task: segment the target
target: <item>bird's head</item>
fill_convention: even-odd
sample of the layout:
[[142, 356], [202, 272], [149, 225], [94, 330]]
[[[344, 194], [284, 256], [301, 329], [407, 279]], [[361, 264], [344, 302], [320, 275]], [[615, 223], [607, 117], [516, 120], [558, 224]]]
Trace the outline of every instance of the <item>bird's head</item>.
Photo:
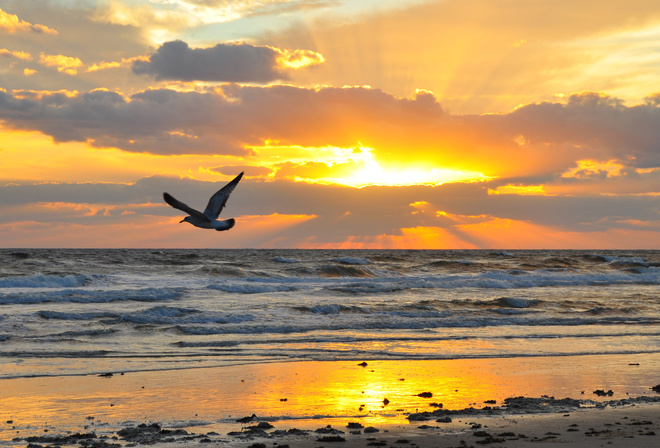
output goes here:
[[191, 216], [186, 216], [182, 221], [181, 219], [180, 223], [187, 222], [191, 223]]

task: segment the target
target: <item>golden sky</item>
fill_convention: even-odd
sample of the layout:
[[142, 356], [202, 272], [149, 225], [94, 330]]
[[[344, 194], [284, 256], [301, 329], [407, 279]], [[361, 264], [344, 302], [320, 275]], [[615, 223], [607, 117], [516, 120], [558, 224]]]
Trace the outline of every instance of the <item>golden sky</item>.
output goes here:
[[[0, 0], [0, 247], [210, 247], [401, 248], [660, 248], [660, 5], [657, 1], [457, 0], [271, 0], [267, 1], [193, 0]], [[210, 195], [243, 170], [245, 175], [222, 214], [238, 221], [230, 232], [207, 232], [179, 222], [183, 215], [162, 202], [163, 190], [201, 210]]]

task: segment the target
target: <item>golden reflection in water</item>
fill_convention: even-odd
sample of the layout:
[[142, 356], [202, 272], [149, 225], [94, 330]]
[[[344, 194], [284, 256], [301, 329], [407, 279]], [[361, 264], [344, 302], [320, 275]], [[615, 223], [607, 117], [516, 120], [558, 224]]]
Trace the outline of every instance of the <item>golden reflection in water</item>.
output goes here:
[[[441, 403], [445, 409], [460, 409], [472, 406], [483, 407], [486, 400], [496, 400], [499, 406], [506, 397], [525, 395], [599, 399], [590, 392], [598, 388], [614, 389], [616, 399], [649, 393], [649, 388], [657, 383], [657, 373], [660, 369], [660, 354], [624, 355], [428, 361], [368, 361], [365, 367], [355, 361], [278, 363], [169, 371], [116, 374], [108, 378], [98, 376], [38, 378], [0, 380], [0, 441], [50, 430], [95, 430], [101, 433], [127, 421], [135, 423], [204, 421], [225, 431], [241, 429], [234, 419], [253, 413], [278, 423], [276, 428], [321, 426], [322, 422], [314, 417], [332, 417], [337, 424], [360, 420], [366, 425], [406, 423], [407, 413], [435, 410], [431, 403]], [[433, 397], [419, 397], [422, 392], [430, 392]]]

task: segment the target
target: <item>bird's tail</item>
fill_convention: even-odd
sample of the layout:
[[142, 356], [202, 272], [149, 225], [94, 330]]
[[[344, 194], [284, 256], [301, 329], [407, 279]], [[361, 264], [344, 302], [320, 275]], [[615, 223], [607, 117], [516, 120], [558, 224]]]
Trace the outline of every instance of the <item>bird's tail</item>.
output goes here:
[[235, 218], [231, 218], [226, 220], [222, 221], [222, 225], [215, 228], [215, 230], [220, 231], [228, 230], [232, 228], [235, 224]]

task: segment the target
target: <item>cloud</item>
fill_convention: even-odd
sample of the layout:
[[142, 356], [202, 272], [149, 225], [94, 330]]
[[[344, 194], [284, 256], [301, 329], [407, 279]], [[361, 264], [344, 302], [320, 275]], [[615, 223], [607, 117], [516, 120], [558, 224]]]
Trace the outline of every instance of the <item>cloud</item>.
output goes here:
[[590, 179], [591, 178], [606, 178], [610, 177], [621, 176], [625, 166], [615, 161], [600, 162], [592, 160], [578, 160], [576, 167], [569, 170], [561, 175], [564, 178]]
[[20, 19], [17, 15], [8, 13], [1, 9], [0, 10], [0, 32], [14, 33], [23, 32], [43, 33], [44, 34], [56, 35], [59, 33], [54, 29], [50, 28], [44, 25], [36, 24], [32, 24], [26, 21]]
[[247, 44], [219, 44], [210, 48], [190, 48], [187, 43], [179, 40], [164, 43], [147, 61], [139, 60], [134, 62], [132, 68], [134, 73], [151, 75], [160, 80], [238, 82], [266, 83], [287, 78], [287, 70], [322, 63], [323, 57], [313, 52], [297, 50], [290, 52], [265, 46], [255, 46]]
[[109, 62], [103, 61], [99, 63], [93, 64], [88, 67], [86, 71], [88, 72], [92, 72], [110, 69], [117, 68], [129, 68], [133, 66], [137, 61], [146, 61], [147, 57], [139, 56], [128, 58], [122, 58], [121, 61], [113, 61]]
[[[100, 66], [106, 61], [117, 61], [121, 64], [124, 60], [146, 54], [153, 48], [145, 35], [147, 25], [152, 22], [145, 21], [142, 26], [123, 25], [94, 21], [95, 12], [104, 8], [107, 2], [77, 2], [45, 0], [2, 0], [2, 7], [26, 21], [46, 24], [51, 28], [59, 30], [59, 34], [55, 37], [44, 33], [22, 32], [11, 34], [0, 31], [2, 37], [0, 47], [30, 53], [34, 58], [34, 63], [17, 59], [15, 69], [2, 72], [2, 87], [9, 89], [55, 90], [64, 89], [86, 91], [101, 87], [130, 92], [146, 88], [150, 83], [149, 78], [135, 77], [126, 63], [122, 69], [89, 71], [85, 69]], [[41, 53], [49, 57], [61, 55], [75, 60], [62, 64], [63, 58], [56, 64], [52, 58], [47, 60], [53, 65], [47, 67], [39, 61]], [[25, 67], [30, 70], [31, 76], [25, 76]], [[38, 70], [38, 74], [31, 71]]]
[[58, 94], [29, 98], [7, 92], [0, 92], [0, 116], [9, 126], [20, 129], [37, 130], [51, 136], [57, 141], [88, 141], [97, 147], [115, 147], [134, 152], [150, 152], [158, 154], [248, 154], [250, 145], [261, 145], [270, 139], [311, 146], [332, 145], [352, 148], [363, 136], [366, 140], [380, 132], [408, 140], [405, 134], [430, 123], [442, 113], [441, 107], [422, 95], [413, 100], [398, 99], [379, 91], [359, 88], [351, 89], [328, 88], [317, 90], [283, 86], [264, 88], [229, 85], [204, 93], [167, 90], [147, 90], [128, 97], [106, 90], [96, 90], [71, 97]]
[[51, 67], [56, 67], [59, 72], [63, 72], [70, 75], [76, 75], [78, 68], [81, 68], [84, 64], [79, 58], [75, 57], [71, 57], [63, 55], [49, 55], [42, 52], [40, 55], [40, 63], [46, 66]]
[[545, 102], [527, 105], [510, 114], [501, 116], [501, 120], [493, 120], [508, 127], [511, 131], [520, 132], [520, 136], [527, 142], [522, 146], [532, 146], [550, 143], [557, 148], [562, 147], [569, 148], [590, 158], [605, 162], [613, 160], [628, 166], [643, 168], [658, 167], [660, 163], [660, 127], [655, 125], [660, 118], [660, 108], [652, 101], [630, 107], [625, 106], [620, 100], [605, 94], [593, 92], [584, 92], [570, 95], [566, 104]]
[[45, 93], [33, 97], [22, 91], [0, 92], [0, 118], [11, 128], [42, 131], [58, 142], [74, 141], [87, 142], [97, 147], [115, 147], [127, 151], [160, 154], [227, 154], [248, 157], [256, 151], [263, 153], [274, 141], [276, 146], [297, 145], [308, 150], [293, 161], [301, 170], [309, 162], [316, 162], [315, 153], [331, 147], [344, 148], [348, 155], [335, 157], [330, 163], [339, 164], [358, 160], [349, 148], [366, 147], [383, 170], [434, 168], [482, 173], [489, 177], [546, 176], [546, 181], [574, 171], [582, 159], [621, 165], [620, 173], [645, 175], [645, 171], [660, 167], [660, 127], [660, 108], [651, 102], [628, 107], [615, 99], [601, 94], [585, 93], [573, 95], [565, 102], [530, 104], [508, 114], [478, 116], [474, 115], [452, 115], [444, 111], [431, 94], [423, 92], [412, 98], [398, 98], [376, 89], [360, 88], [329, 88], [309, 89], [286, 86], [257, 87], [231, 84], [200, 92], [181, 92], [165, 89], [144, 91], [128, 96], [102, 89], [79, 94]]
[[0, 48], [0, 57], [14, 58], [17, 59], [22, 60], [29, 61], [33, 59], [31, 55], [29, 53], [21, 51], [12, 51], [4, 48]]
[[143, 7], [128, 6], [114, 0], [109, 0], [103, 15], [104, 19], [120, 23], [140, 24], [140, 20], [148, 19], [164, 22], [182, 22], [190, 26], [205, 24], [225, 23], [238, 20], [242, 18], [260, 16], [271, 16], [287, 14], [303, 11], [329, 7], [341, 4], [340, 0], [267, 0], [263, 1], [245, 0], [168, 0], [168, 9], [154, 9]]
[[[128, 227], [137, 247], [157, 240], [162, 248], [172, 244], [193, 247], [215, 244], [224, 247], [446, 247], [462, 248], [491, 247], [622, 247], [638, 245], [650, 248], [660, 248], [659, 213], [656, 196], [531, 197], [512, 194], [488, 195], [491, 184], [450, 184], [441, 186], [381, 187], [354, 188], [283, 181], [265, 182], [244, 179], [233, 194], [222, 215], [237, 218], [236, 235], [209, 243], [207, 234], [177, 224], [181, 213], [162, 202], [162, 192], [167, 191], [194, 207], [203, 208], [209, 194], [223, 184], [175, 178], [148, 177], [131, 184], [93, 183], [40, 184], [22, 183], [0, 186], [0, 233], [13, 229], [13, 233], [29, 246], [30, 237], [51, 245], [63, 241], [68, 245], [77, 246], [70, 238], [76, 233], [88, 245], [90, 240], [82, 237], [106, 231], [108, 237], [102, 240], [120, 245]], [[41, 235], [51, 228], [50, 241], [43, 241]], [[168, 243], [170, 234], [177, 237]], [[15, 243], [17, 239], [1, 239]]]

